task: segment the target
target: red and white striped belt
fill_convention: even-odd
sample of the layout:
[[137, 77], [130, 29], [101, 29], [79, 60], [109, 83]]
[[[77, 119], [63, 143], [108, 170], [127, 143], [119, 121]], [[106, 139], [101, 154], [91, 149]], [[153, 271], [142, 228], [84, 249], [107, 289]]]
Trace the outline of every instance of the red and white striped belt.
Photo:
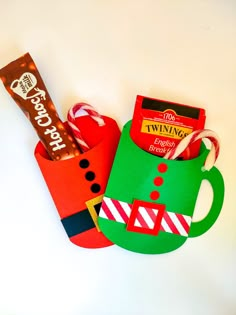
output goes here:
[[118, 222], [122, 223], [127, 224], [127, 230], [130, 231], [148, 234], [157, 235], [159, 231], [181, 235], [187, 237], [189, 232], [191, 221], [192, 220], [191, 216], [176, 213], [165, 210], [165, 206], [161, 204], [157, 204], [136, 200], [131, 204], [104, 196], [101, 208], [99, 213], [99, 217]]

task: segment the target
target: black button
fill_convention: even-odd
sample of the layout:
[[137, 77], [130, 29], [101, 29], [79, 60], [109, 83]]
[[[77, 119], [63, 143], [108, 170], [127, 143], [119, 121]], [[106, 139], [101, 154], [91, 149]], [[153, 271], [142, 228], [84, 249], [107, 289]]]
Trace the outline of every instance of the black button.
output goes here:
[[83, 168], [87, 168], [89, 165], [89, 161], [86, 159], [82, 159], [79, 163], [80, 167]]
[[91, 185], [91, 191], [94, 193], [98, 193], [101, 189], [100, 185], [96, 183], [95, 183]]
[[91, 181], [95, 179], [95, 173], [91, 171], [89, 171], [85, 174], [85, 178], [89, 181]]

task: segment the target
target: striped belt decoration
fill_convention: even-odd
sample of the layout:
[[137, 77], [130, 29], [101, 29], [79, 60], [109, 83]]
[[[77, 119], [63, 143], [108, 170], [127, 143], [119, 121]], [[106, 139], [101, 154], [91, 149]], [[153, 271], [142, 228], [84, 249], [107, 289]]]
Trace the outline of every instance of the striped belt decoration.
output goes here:
[[[104, 196], [101, 208], [99, 213], [99, 217], [107, 219], [126, 224], [128, 224], [130, 217], [132, 211], [133, 205], [125, 202], [109, 198]], [[191, 222], [191, 216], [184, 215], [171, 212], [165, 210], [161, 219], [159, 231], [176, 234], [184, 236], [188, 236], [189, 231]], [[135, 221], [134, 222], [134, 226], [142, 228], [142, 226], [145, 230], [149, 229], [153, 229], [158, 215], [158, 211], [155, 207], [154, 209], [140, 206], [138, 210]]]

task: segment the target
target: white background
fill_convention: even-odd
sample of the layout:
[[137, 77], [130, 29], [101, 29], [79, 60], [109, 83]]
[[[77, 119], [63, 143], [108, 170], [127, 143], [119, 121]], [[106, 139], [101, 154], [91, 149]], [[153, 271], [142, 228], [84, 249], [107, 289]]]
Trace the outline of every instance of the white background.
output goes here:
[[[220, 216], [215, 225], [203, 236], [189, 240], [179, 250], [163, 255], [141, 255], [124, 250], [115, 245], [109, 248], [94, 250], [81, 249], [70, 243], [58, 218], [57, 212], [43, 180], [33, 155], [34, 148], [38, 138], [29, 122], [0, 84], [0, 178], [0, 315], [96, 315], [129, 314], [236, 315], [236, 194], [235, 149], [236, 125], [235, 121], [236, 77], [236, 2], [232, 0], [176, 0], [162, 1], [148, 0], [54, 1], [0, 0], [0, 68], [28, 51], [34, 59], [62, 119], [66, 118], [67, 109], [78, 101], [85, 101], [95, 106], [100, 112], [116, 119], [120, 127], [132, 117], [135, 99], [138, 94], [204, 107], [207, 113], [206, 127], [215, 130], [221, 138], [221, 152], [216, 164], [224, 176], [226, 188], [225, 202]], [[210, 190], [206, 188], [201, 190], [200, 206], [196, 216], [200, 217], [211, 195]]]

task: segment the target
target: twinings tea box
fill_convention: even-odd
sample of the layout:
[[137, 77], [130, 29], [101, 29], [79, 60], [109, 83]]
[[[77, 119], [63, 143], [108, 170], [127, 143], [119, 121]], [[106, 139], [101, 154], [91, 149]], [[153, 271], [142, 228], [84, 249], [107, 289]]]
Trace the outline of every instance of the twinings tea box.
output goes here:
[[[136, 100], [130, 134], [133, 141], [141, 148], [155, 155], [164, 156], [168, 151], [176, 146], [180, 141], [182, 139], [195, 130], [204, 128], [205, 120], [205, 110], [201, 108], [161, 100], [138, 95]], [[185, 159], [190, 159], [196, 157], [199, 152], [201, 141], [196, 141], [184, 151], [180, 158]]]

